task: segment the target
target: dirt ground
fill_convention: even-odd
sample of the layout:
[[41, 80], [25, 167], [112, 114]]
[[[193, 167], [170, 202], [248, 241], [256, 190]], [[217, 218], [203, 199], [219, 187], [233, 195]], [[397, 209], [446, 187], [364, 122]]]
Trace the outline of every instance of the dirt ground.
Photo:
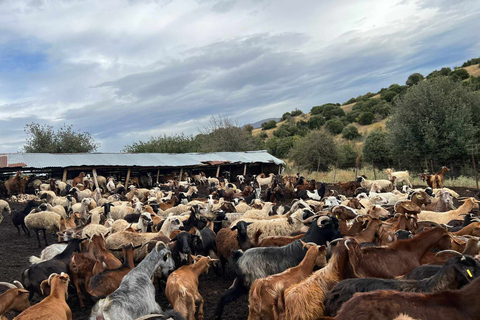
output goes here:
[[[6, 215], [4, 220], [0, 225], [0, 257], [1, 261], [0, 266], [0, 282], [11, 282], [14, 280], [21, 280], [22, 272], [30, 265], [28, 260], [31, 255], [39, 256], [42, 248], [38, 248], [37, 240], [34, 233], [29, 238], [22, 233], [19, 235], [10, 218]], [[234, 271], [230, 269], [225, 280], [221, 277], [217, 276], [212, 270], [206, 275], [201, 275], [199, 281], [199, 291], [205, 300], [204, 309], [205, 319], [213, 319], [216, 306], [222, 293], [226, 291], [231, 285], [234, 279]], [[235, 320], [244, 320], [248, 318], [248, 297], [244, 296], [226, 307], [224, 313], [224, 319]], [[85, 298], [86, 307], [83, 309], [79, 306], [75, 290], [69, 290], [69, 296], [68, 303], [73, 313], [73, 320], [87, 320], [94, 303]], [[157, 291], [157, 302], [161, 305], [162, 309], [172, 309], [163, 292]], [[49, 235], [48, 240], [50, 244], [56, 243], [56, 236]], [[17, 313], [11, 312], [6, 314], [8, 319], [12, 319]], [[0, 294], [7, 290], [4, 286], [0, 286]], [[11, 206], [12, 210], [20, 209], [23, 207], [15, 206]], [[34, 303], [39, 302], [39, 297], [35, 295]]]
[[[38, 247], [37, 241], [34, 234], [29, 238], [22, 233], [19, 235], [10, 218], [6, 215], [4, 220], [0, 225], [0, 240], [2, 244], [0, 247], [0, 281], [12, 282], [14, 280], [21, 280], [21, 274], [29, 265], [28, 259], [32, 255], [39, 256], [42, 249]], [[218, 276], [212, 270], [206, 275], [202, 275], [199, 280], [199, 291], [205, 300], [204, 309], [205, 319], [213, 319], [215, 308], [220, 298], [221, 294], [227, 290], [232, 284], [234, 277], [233, 270], [229, 268], [226, 280]], [[248, 296], [243, 297], [228, 305], [225, 309], [223, 318], [230, 320], [244, 320], [248, 318]], [[75, 289], [70, 291], [68, 303], [73, 313], [73, 319], [78, 320], [88, 319], [91, 309], [94, 303], [85, 298], [86, 305], [85, 309], [80, 308], [76, 295]], [[157, 300], [163, 309], [172, 309], [168, 301], [165, 296], [163, 291], [157, 292]], [[479, 191], [467, 188], [455, 188], [454, 190], [462, 196], [475, 196]], [[56, 237], [50, 234], [48, 238], [50, 244], [56, 243]], [[12, 205], [12, 210], [17, 210], [22, 209], [22, 206]], [[11, 319], [16, 315], [11, 312], [7, 314], [7, 318]], [[5, 289], [2, 285], [0, 288], [0, 293], [4, 293]], [[39, 297], [35, 296], [35, 303], [39, 301]]]

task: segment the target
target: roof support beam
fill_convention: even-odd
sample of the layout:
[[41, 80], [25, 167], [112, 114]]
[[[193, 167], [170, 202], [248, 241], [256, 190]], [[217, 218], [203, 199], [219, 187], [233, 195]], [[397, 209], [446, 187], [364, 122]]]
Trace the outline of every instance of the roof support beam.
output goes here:
[[65, 183], [67, 179], [67, 175], [68, 169], [65, 168], [63, 171], [63, 173], [62, 182], [63, 182]]
[[130, 179], [131, 172], [131, 168], [128, 168], [125, 182], [125, 188], [128, 188], [128, 183]]

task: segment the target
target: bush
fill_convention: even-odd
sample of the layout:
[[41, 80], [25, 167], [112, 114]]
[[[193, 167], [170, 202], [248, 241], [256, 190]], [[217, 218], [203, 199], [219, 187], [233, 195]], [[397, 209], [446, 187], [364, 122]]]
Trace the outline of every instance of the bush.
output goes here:
[[337, 146], [337, 153], [338, 167], [341, 168], [346, 168], [355, 167], [355, 163], [358, 156], [358, 153], [353, 143], [344, 143]]
[[308, 121], [308, 127], [313, 130], [316, 129], [318, 129], [325, 124], [325, 119], [323, 116], [319, 115], [314, 115], [316, 116], [311, 116], [309, 120]]
[[266, 146], [269, 153], [276, 157], [281, 158], [286, 158], [288, 155], [294, 144], [294, 141], [298, 138], [296, 137], [292, 137], [278, 138], [274, 137], [266, 142]]
[[326, 118], [324, 119], [329, 120], [336, 117], [343, 117], [346, 115], [345, 114], [344, 110], [340, 107], [336, 105], [327, 105], [323, 110], [322, 115]]
[[375, 118], [373, 113], [369, 112], [365, 112], [360, 114], [358, 122], [361, 125], [367, 125], [372, 124]]
[[358, 131], [358, 129], [353, 125], [349, 125], [345, 127], [342, 132], [342, 137], [347, 140], [353, 140], [360, 137], [361, 135]]
[[406, 82], [407, 87], [408, 86], [412, 86], [418, 83], [424, 79], [424, 76], [422, 74], [418, 73], [414, 73], [409, 76]]
[[369, 163], [374, 162], [375, 166], [382, 167], [388, 167], [390, 161], [391, 161], [389, 144], [388, 143], [388, 139], [389, 137], [387, 133], [383, 131], [373, 131], [366, 137], [363, 148], [363, 156], [365, 161]]
[[282, 124], [278, 129], [273, 132], [273, 134], [275, 137], [282, 138], [290, 136], [293, 136], [297, 134], [299, 130], [295, 125], [289, 126], [291, 125], [286, 124]]
[[386, 101], [390, 103], [397, 94], [397, 92], [390, 90], [386, 90], [381, 93], [381, 99]]
[[254, 128], [252, 125], [248, 124], [249, 125], [245, 125], [243, 128], [244, 130], [250, 133], [253, 133], [251, 132], [255, 129]]
[[325, 127], [329, 132], [336, 135], [337, 134], [341, 133], [344, 127], [344, 125], [342, 121], [340, 119], [336, 118], [327, 121]]
[[396, 92], [398, 94], [404, 93], [407, 89], [407, 87], [406, 86], [402, 86], [397, 84], [393, 84], [389, 86], [388, 90]]
[[466, 67], [471, 65], [480, 64], [480, 57], [478, 58], [471, 59], [466, 62], [462, 64], [462, 67]]
[[320, 106], [316, 106], [311, 108], [310, 112], [312, 115], [316, 115], [323, 114], [324, 109], [327, 107], [336, 107], [337, 105], [338, 104], [331, 103], [327, 103]]
[[276, 121], [274, 120], [269, 120], [269, 121], [262, 123], [261, 128], [262, 126], [262, 130], [266, 130], [271, 129], [276, 127]]
[[296, 141], [290, 153], [290, 159], [294, 161], [296, 165], [303, 169], [310, 170], [314, 170], [327, 171], [331, 165], [335, 163], [337, 157], [335, 145], [333, 138], [331, 135], [323, 130], [310, 131], [306, 136], [301, 138]]
[[383, 119], [387, 118], [391, 113], [392, 112], [392, 108], [391, 104], [384, 101], [383, 101], [380, 103], [375, 105], [372, 110], [372, 113], [377, 114]]
[[284, 121], [292, 117], [291, 113], [289, 112], [285, 112], [282, 116], [280, 120], [280, 121]]
[[259, 137], [263, 140], [267, 139], [268, 138], [268, 134], [265, 132], [261, 132], [259, 135]]
[[355, 122], [357, 121], [358, 117], [360, 114], [361, 113], [360, 110], [353, 110], [347, 114], [346, 117], [346, 121], [350, 123]]
[[342, 104], [345, 105], [349, 105], [347, 104], [355, 103], [357, 100], [353, 97], [351, 98], [347, 101], [344, 103]]
[[296, 109], [291, 112], [290, 113], [292, 117], [298, 116], [303, 114], [303, 112], [301, 110], [297, 109]]
[[444, 76], [448, 76], [450, 75], [452, 71], [451, 68], [447, 67], [445, 67], [439, 70], [436, 70], [432, 72], [428, 75], [427, 74], [427, 79], [431, 79], [437, 77]]
[[470, 77], [468, 72], [464, 69], [456, 69], [449, 75], [450, 79], [457, 82], [468, 79]]

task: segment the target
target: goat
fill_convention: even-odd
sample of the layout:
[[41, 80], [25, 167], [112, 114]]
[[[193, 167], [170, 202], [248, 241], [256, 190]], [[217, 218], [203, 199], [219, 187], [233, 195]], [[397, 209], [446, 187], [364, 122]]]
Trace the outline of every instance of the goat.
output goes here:
[[247, 229], [253, 222], [248, 223], [243, 221], [238, 221], [235, 225], [230, 228], [224, 228], [218, 231], [216, 238], [216, 245], [219, 258], [221, 262], [223, 273], [225, 276], [225, 269], [226, 263], [228, 258], [232, 255], [233, 251], [240, 249], [245, 250], [249, 249], [252, 245], [247, 235]]
[[479, 209], [479, 201], [472, 197], [469, 198], [465, 199], [463, 204], [457, 209], [444, 212], [423, 211], [417, 216], [421, 220], [427, 220], [435, 222], [440, 224], [445, 223], [453, 219], [458, 219], [459, 215], [468, 213], [473, 209]]
[[265, 178], [264, 176], [263, 178], [259, 176], [256, 177], [256, 180], [260, 188], [264, 185], [269, 185], [272, 181], [274, 176], [275, 176], [272, 172], [271, 174], [270, 172], [269, 177]]
[[30, 307], [30, 303], [28, 299], [29, 291], [25, 289], [20, 282], [15, 280], [13, 284], [5, 282], [0, 282], [0, 285], [3, 285], [9, 288], [7, 291], [0, 295], [0, 319], [7, 319], [3, 317], [5, 313], [11, 310], [21, 312]]
[[385, 191], [389, 191], [393, 190], [393, 186], [391, 181], [389, 180], [368, 180], [362, 176], [361, 176], [357, 178], [356, 183], [360, 183], [361, 187], [370, 190], [370, 189], [374, 183], [377, 183], [380, 187], [381, 189]]
[[198, 312], [198, 320], [204, 320], [203, 309], [204, 300], [198, 291], [198, 278], [202, 273], [207, 272], [211, 262], [216, 260], [209, 257], [197, 256], [192, 256], [194, 264], [183, 266], [176, 270], [168, 277], [166, 285], [165, 294], [167, 298], [175, 310], [179, 312], [186, 320], [194, 320], [195, 318], [196, 303], [199, 303]]
[[68, 293], [67, 291], [69, 280], [69, 275], [63, 272], [60, 275], [55, 273], [50, 274], [47, 281], [49, 286], [51, 287], [50, 291], [50, 295], [35, 305], [27, 309], [14, 319], [21, 320], [33, 320], [40, 319], [63, 320], [72, 320], [72, 312], [66, 301]]
[[278, 274], [255, 280], [250, 288], [249, 297], [249, 313], [248, 320], [273, 319], [278, 319], [279, 312], [278, 307], [278, 299], [282, 296], [284, 291], [290, 286], [302, 280], [307, 277], [312, 273], [315, 266], [320, 267], [324, 267], [326, 263], [326, 253], [325, 246], [320, 246], [303, 242], [303, 244], [308, 250], [303, 260], [296, 266], [288, 269]]
[[344, 280], [337, 284], [327, 295], [325, 302], [326, 309], [324, 313], [328, 316], [335, 316], [343, 303], [347, 302], [356, 292], [368, 292], [378, 290], [393, 290], [407, 292], [438, 292], [446, 290], [459, 289], [473, 280], [473, 278], [480, 276], [480, 267], [473, 258], [467, 257], [459, 254], [459, 256], [449, 259], [446, 263], [433, 277], [421, 280], [404, 280], [388, 279], [368, 278], [350, 279]]
[[480, 278], [477, 278], [459, 290], [448, 290], [436, 293], [410, 293], [391, 291], [377, 291], [357, 294], [342, 306], [335, 319], [340, 320], [354, 319], [359, 320], [374, 320], [393, 319], [400, 314], [404, 314], [416, 319], [433, 320], [468, 319], [477, 319], [480, 312], [480, 301], [478, 293], [478, 288], [480, 284]]
[[158, 267], [162, 267], [162, 273], [166, 275], [174, 268], [174, 263], [171, 257], [171, 253], [164, 243], [159, 241], [151, 252], [133, 269], [124, 277], [118, 289], [104, 299], [100, 300], [92, 309], [91, 320], [133, 320], [152, 313], [162, 313], [162, 310], [155, 300], [155, 289], [152, 283], [151, 278]]
[[77, 292], [77, 296], [79, 300], [79, 303], [82, 308], [85, 306], [83, 300], [82, 295], [82, 291], [80, 287], [80, 284], [86, 285], [89, 281], [92, 275], [92, 271], [94, 268], [95, 262], [96, 260], [94, 254], [94, 246], [92, 242], [89, 242], [87, 251], [79, 253], [74, 253], [71, 258], [69, 265], [69, 273], [71, 277]]
[[409, 174], [408, 170], [404, 171], [393, 172], [392, 169], [388, 168], [384, 171], [387, 173], [389, 180], [392, 180], [393, 177], [395, 177], [394, 182], [394, 187], [396, 190], [396, 184], [398, 183], [405, 182], [411, 189], [412, 185], [409, 180]]

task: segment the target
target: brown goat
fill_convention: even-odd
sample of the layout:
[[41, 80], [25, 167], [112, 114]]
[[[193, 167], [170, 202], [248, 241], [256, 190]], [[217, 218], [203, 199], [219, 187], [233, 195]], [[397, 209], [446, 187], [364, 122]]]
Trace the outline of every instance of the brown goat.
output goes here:
[[167, 298], [175, 310], [179, 312], [186, 320], [195, 320], [195, 304], [199, 302], [198, 313], [198, 320], [204, 320], [203, 307], [204, 301], [198, 290], [198, 278], [202, 273], [207, 272], [211, 262], [218, 261], [217, 259], [211, 259], [210, 257], [196, 256], [192, 256], [194, 264], [183, 266], [176, 270], [168, 277], [165, 292]]
[[18, 281], [14, 281], [14, 284], [4, 282], [0, 282], [0, 284], [8, 287], [9, 289], [7, 291], [0, 295], [0, 319], [3, 319], [3, 315], [7, 312], [11, 310], [19, 312], [23, 311], [31, 306], [28, 298], [29, 294], [28, 290], [24, 289], [23, 285]]
[[78, 175], [80, 176], [75, 177], [72, 182], [72, 186], [74, 187], [78, 184], [83, 184], [83, 179], [86, 175], [85, 176], [85, 172], [82, 172]]
[[391, 290], [387, 291], [377, 291], [365, 293], [357, 293], [341, 307], [335, 319], [338, 320], [372, 320], [395, 319], [398, 315], [403, 314], [415, 319], [430, 320], [473, 319], [479, 319], [480, 309], [480, 295], [478, 295], [478, 289], [480, 285], [480, 278], [477, 278], [459, 290], [449, 290], [433, 293], [415, 293], [399, 292]]
[[427, 253], [429, 249], [435, 246], [441, 249], [449, 249], [451, 246], [450, 242], [451, 237], [447, 231], [439, 226], [422, 232], [413, 238], [406, 240], [399, 240], [384, 247], [371, 247], [361, 248], [356, 241], [351, 238], [347, 240], [345, 244], [349, 250], [349, 260], [357, 276], [366, 277], [373, 277], [391, 279], [397, 276], [404, 275], [420, 265], [422, 257]]
[[108, 251], [105, 245], [105, 239], [103, 238], [103, 234], [101, 235], [95, 235], [92, 237], [92, 241], [94, 244], [97, 251], [97, 259], [100, 255], [102, 257], [103, 261], [108, 269], [115, 269], [119, 268], [122, 264], [110, 251]]
[[87, 288], [87, 292], [94, 297], [99, 298], [104, 298], [115, 291], [119, 286], [124, 276], [128, 274], [134, 267], [134, 249], [132, 244], [126, 246], [122, 246], [122, 251], [124, 256], [124, 260], [123, 264], [119, 268], [115, 269], [106, 270], [90, 278]]
[[350, 182], [341, 183], [343, 182], [338, 182], [340, 193], [344, 194], [348, 196], [353, 196], [357, 188], [361, 186], [355, 181], [348, 181]]
[[279, 311], [278, 300], [283, 294], [288, 287], [301, 281], [307, 277], [312, 273], [315, 266], [324, 267], [326, 263], [326, 247], [302, 242], [308, 250], [304, 258], [299, 265], [288, 269], [278, 274], [255, 280], [250, 289], [249, 298], [249, 313], [248, 320], [271, 320], [278, 319], [280, 313], [284, 312], [283, 305]]
[[69, 275], [63, 272], [59, 275], [53, 272], [48, 279], [48, 284], [51, 288], [51, 292], [50, 295], [37, 304], [29, 308], [13, 319], [22, 320], [35, 320], [39, 319], [60, 320], [72, 320], [72, 314], [71, 310], [66, 302], [69, 279]]
[[271, 236], [263, 238], [260, 242], [258, 241], [261, 234], [262, 234], [262, 230], [260, 228], [255, 234], [254, 241], [255, 245], [253, 246], [258, 247], [270, 247], [268, 246], [280, 247], [288, 244], [294, 241], [302, 238], [305, 234], [303, 233], [293, 236]]
[[86, 288], [86, 285], [89, 281], [92, 276], [92, 271], [94, 268], [96, 260], [94, 254], [94, 246], [92, 242], [88, 243], [88, 248], [86, 252], [76, 253], [73, 254], [69, 265], [69, 271], [72, 281], [75, 286], [80, 306], [83, 308], [85, 305], [82, 296], [82, 291], [80, 287], [81, 282]]
[[5, 182], [5, 186], [7, 190], [8, 195], [21, 194], [25, 194], [25, 190], [28, 179], [28, 177], [22, 177], [21, 175], [21, 171], [17, 171], [16, 175]]
[[366, 228], [356, 235], [352, 237], [359, 243], [368, 242], [372, 242], [375, 240], [375, 236], [379, 229], [382, 224], [382, 221], [378, 219], [371, 219], [368, 223]]

